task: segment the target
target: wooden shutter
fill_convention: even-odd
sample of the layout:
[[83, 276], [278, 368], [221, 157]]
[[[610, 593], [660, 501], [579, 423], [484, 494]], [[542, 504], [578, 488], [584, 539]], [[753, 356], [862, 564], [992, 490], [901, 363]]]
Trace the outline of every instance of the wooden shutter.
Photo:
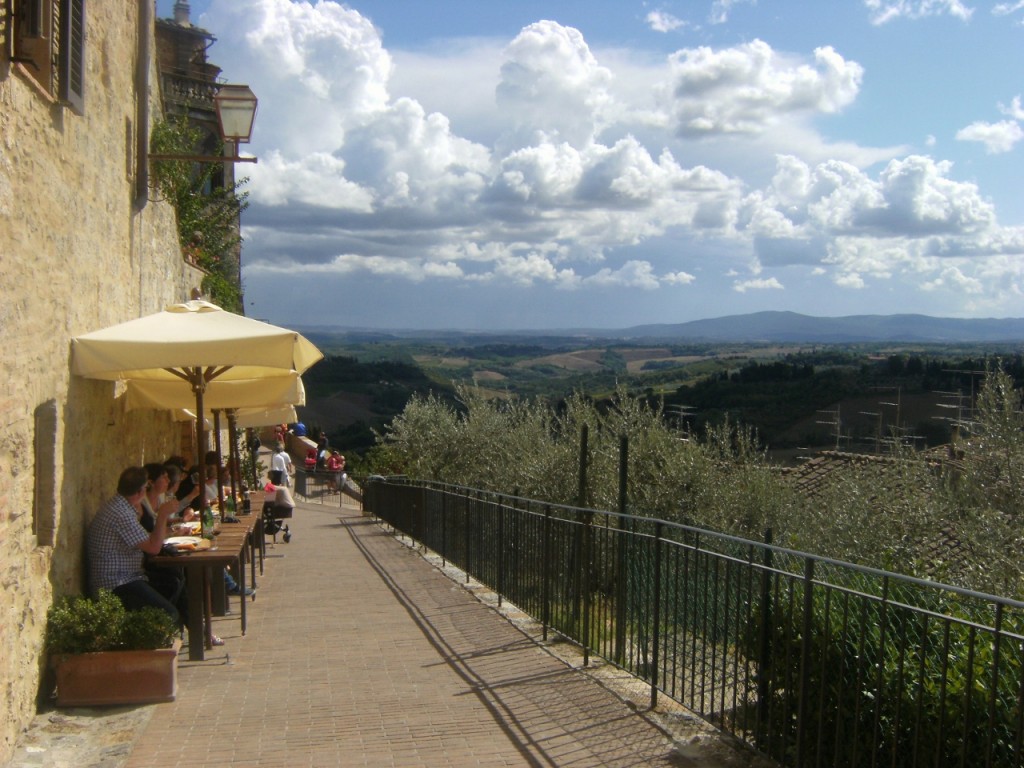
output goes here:
[[85, 0], [60, 0], [59, 60], [59, 99], [68, 104], [74, 112], [81, 115], [85, 112]]

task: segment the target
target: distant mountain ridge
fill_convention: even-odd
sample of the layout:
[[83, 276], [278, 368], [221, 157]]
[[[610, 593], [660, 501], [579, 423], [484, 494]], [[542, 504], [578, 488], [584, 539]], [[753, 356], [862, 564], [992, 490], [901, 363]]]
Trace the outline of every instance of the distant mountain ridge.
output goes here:
[[879, 315], [855, 315], [839, 317], [815, 317], [787, 311], [765, 311], [750, 314], [725, 316], [673, 324], [645, 324], [622, 329], [566, 328], [539, 330], [381, 329], [316, 325], [296, 327], [314, 341], [340, 335], [351, 341], [366, 343], [399, 339], [442, 340], [455, 344], [471, 341], [489, 343], [519, 343], [522, 339], [573, 340], [602, 340], [667, 343], [674, 340], [687, 341], [754, 343], [845, 343], [868, 342], [948, 343], [1024, 343], [1024, 318], [956, 319], [913, 314]]
[[856, 315], [840, 317], [814, 317], [786, 311], [766, 311], [743, 315], [735, 315], [676, 324], [663, 324], [635, 326], [616, 333], [618, 337], [750, 342], [813, 342], [822, 343], [889, 342], [947, 343], [966, 342], [1024, 342], [1024, 318], [1005, 318], [965, 319], [933, 317], [916, 314], [878, 315]]

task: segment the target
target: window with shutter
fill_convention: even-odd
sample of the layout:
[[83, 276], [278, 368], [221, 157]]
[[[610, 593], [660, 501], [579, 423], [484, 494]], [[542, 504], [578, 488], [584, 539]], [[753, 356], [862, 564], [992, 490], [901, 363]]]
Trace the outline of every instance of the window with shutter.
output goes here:
[[19, 70], [32, 79], [44, 94], [69, 106], [78, 114], [84, 114], [85, 72], [85, 0], [9, 0], [8, 13], [12, 58], [19, 65]]
[[44, 92], [52, 94], [53, 73], [50, 53], [53, 36], [54, 0], [15, 0], [11, 16], [13, 47], [13, 60], [22, 65], [22, 70], [37, 83]]

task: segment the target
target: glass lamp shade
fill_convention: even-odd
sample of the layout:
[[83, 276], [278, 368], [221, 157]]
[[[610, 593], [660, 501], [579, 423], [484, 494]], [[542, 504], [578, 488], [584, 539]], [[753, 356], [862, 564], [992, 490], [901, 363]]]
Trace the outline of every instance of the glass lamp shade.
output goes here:
[[257, 106], [257, 98], [247, 85], [238, 85], [227, 84], [221, 85], [214, 99], [222, 140], [231, 141], [237, 144], [249, 142]]

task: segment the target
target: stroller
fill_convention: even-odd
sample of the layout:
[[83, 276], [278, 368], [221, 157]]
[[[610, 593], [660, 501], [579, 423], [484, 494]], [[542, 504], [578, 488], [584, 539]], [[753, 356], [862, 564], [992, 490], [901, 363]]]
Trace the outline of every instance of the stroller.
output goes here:
[[263, 505], [262, 514], [264, 535], [272, 535], [275, 545], [277, 540], [277, 534], [281, 533], [285, 543], [289, 543], [292, 538], [292, 534], [287, 524], [281, 521], [293, 517], [294, 503], [288, 488], [280, 484], [282, 479], [280, 470], [272, 470], [269, 474], [270, 483], [274, 486], [275, 492], [266, 497]]

